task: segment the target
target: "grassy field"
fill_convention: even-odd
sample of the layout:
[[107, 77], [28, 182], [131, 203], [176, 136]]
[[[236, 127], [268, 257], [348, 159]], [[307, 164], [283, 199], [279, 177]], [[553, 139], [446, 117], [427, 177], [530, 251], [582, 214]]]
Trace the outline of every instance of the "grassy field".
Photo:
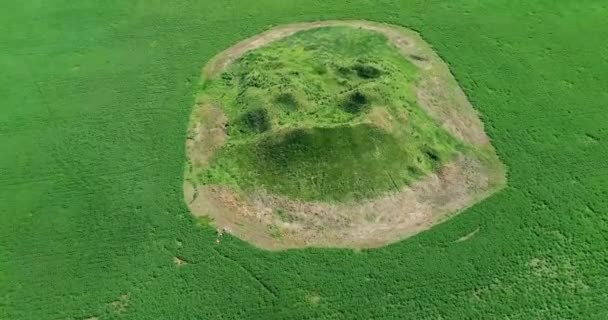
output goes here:
[[[25, 1], [5, 1], [0, 16], [0, 239], [0, 319], [514, 319], [607, 319], [608, 298], [608, 164], [608, 129], [608, 72], [608, 4], [604, 1], [473, 1], [364, 0], [156, 1]], [[182, 199], [185, 132], [202, 66], [219, 51], [272, 25], [320, 19], [368, 19], [407, 26], [419, 31], [449, 65], [472, 102], [481, 113], [493, 143], [509, 171], [508, 188], [445, 223], [415, 237], [381, 249], [363, 251], [312, 249], [271, 253], [255, 249], [240, 240], [225, 235], [217, 246], [215, 230], [197, 225]], [[466, 241], [454, 241], [474, 232]]]
[[[340, 201], [364, 199], [379, 196], [389, 191], [397, 191], [441, 167], [454, 158], [458, 150], [465, 152], [465, 146], [437, 124], [418, 106], [413, 87], [417, 82], [417, 69], [380, 33], [347, 27], [331, 27], [302, 32], [246, 54], [222, 74], [203, 83], [198, 105], [205, 109], [210, 105], [219, 106], [226, 113], [227, 143], [213, 158], [210, 165], [189, 161], [189, 179], [197, 184], [227, 184], [240, 190], [263, 188], [272, 192], [306, 200]], [[209, 122], [209, 115], [195, 110], [191, 127], [196, 130], [201, 122]], [[201, 143], [209, 144], [203, 137]]]

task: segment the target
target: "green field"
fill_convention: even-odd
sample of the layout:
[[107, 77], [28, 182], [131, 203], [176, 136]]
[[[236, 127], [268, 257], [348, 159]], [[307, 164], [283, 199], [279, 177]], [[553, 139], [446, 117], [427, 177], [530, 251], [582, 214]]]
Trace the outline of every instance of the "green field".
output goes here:
[[[437, 170], [455, 157], [458, 151], [466, 152], [465, 146], [437, 124], [418, 106], [413, 87], [417, 82], [417, 70], [385, 36], [376, 32], [348, 27], [328, 27], [301, 32], [257, 50], [250, 51], [222, 74], [204, 81], [198, 101], [204, 109], [208, 105], [220, 106], [226, 114], [228, 138], [225, 145], [207, 166], [189, 160], [188, 179], [196, 184], [227, 184], [246, 191], [262, 188], [271, 192], [306, 200], [342, 201], [367, 199], [397, 190]], [[194, 110], [193, 125], [209, 121], [207, 115], [200, 115]]]
[[[182, 1], [6, 1], [0, 14], [0, 290], [0, 319], [533, 319], [608, 319], [608, 164], [608, 89], [608, 4], [604, 1], [508, 1], [338, 0]], [[197, 224], [183, 200], [184, 143], [203, 65], [217, 53], [274, 25], [323, 19], [363, 19], [401, 25], [417, 30], [446, 61], [470, 100], [482, 115], [489, 136], [508, 170], [508, 187], [443, 224], [407, 240], [375, 250], [312, 249], [266, 252], [228, 235], [216, 246], [216, 230]], [[455, 240], [474, 232], [465, 242]]]

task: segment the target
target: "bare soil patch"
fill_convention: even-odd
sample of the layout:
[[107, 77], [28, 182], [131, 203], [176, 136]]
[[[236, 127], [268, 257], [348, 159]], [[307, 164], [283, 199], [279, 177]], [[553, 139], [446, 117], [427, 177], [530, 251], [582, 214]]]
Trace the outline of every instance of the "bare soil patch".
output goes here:
[[[217, 75], [244, 53], [300, 31], [327, 26], [347, 26], [367, 29], [385, 34], [420, 71], [420, 78], [416, 91], [419, 104], [434, 119], [457, 138], [488, 151], [485, 157], [472, 154], [462, 154], [455, 160], [434, 173], [408, 187], [376, 199], [350, 203], [305, 202], [267, 193], [263, 190], [245, 194], [237, 192], [225, 186], [211, 185], [196, 187], [186, 179], [184, 190], [185, 199], [194, 215], [212, 217], [217, 228], [231, 233], [262, 248], [274, 250], [314, 246], [323, 247], [369, 248], [383, 246], [410, 236], [427, 229], [492, 194], [505, 185], [505, 171], [493, 150], [477, 112], [470, 104], [446, 65], [424, 40], [416, 33], [405, 28], [364, 21], [326, 21], [292, 24], [275, 28], [241, 42], [216, 56], [203, 70], [203, 76], [209, 78]], [[192, 165], [205, 165], [226, 140], [226, 118], [218, 107], [200, 101], [195, 110], [187, 144], [187, 153]], [[379, 110], [370, 114], [369, 121], [387, 130], [391, 129], [384, 113]]]
[[[231, 230], [232, 234], [266, 249], [281, 249], [311, 246], [320, 247], [372, 248], [389, 244], [427, 229], [450, 214], [462, 209], [488, 195], [491, 188], [491, 183], [485, 174], [483, 164], [474, 159], [463, 155], [457, 160], [431, 175], [398, 192], [364, 202], [348, 203], [340, 203], [306, 202], [266, 193], [262, 190], [255, 193], [245, 194], [235, 192], [228, 187], [208, 185], [199, 189], [197, 198], [190, 204], [193, 212], [208, 212], [214, 219], [216, 226]], [[478, 189], [487, 190], [479, 194]]]
[[196, 123], [194, 127], [190, 130], [186, 146], [189, 158], [197, 166], [202, 166], [207, 164], [211, 157], [225, 142], [227, 138], [226, 127], [228, 120], [221, 109], [216, 106], [202, 102], [196, 105], [196, 113], [194, 116]]

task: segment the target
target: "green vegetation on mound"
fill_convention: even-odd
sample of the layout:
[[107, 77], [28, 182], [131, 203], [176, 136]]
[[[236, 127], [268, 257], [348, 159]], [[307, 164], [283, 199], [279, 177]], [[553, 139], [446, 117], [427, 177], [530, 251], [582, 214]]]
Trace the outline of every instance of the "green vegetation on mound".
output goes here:
[[209, 166], [195, 169], [197, 183], [206, 184], [228, 184], [241, 189], [263, 188], [272, 192], [303, 199], [333, 201], [356, 200], [378, 196], [388, 191], [394, 191], [439, 168], [452, 158], [463, 145], [437, 124], [417, 105], [413, 89], [416, 84], [417, 70], [382, 34], [366, 30], [344, 27], [326, 27], [301, 32], [245, 54], [219, 76], [204, 83], [201, 100], [208, 104], [221, 105], [228, 118], [228, 142], [215, 156]]
[[[608, 4], [604, 1], [538, 1], [288, 0], [238, 1], [214, 0], [114, 1], [5, 0], [0, 13], [0, 98], [0, 320], [122, 319], [328, 319], [607, 319], [608, 255], [605, 239], [608, 234], [608, 111], [608, 46]], [[509, 188], [431, 230], [384, 248], [363, 251], [314, 249], [267, 252], [231, 236], [225, 236], [216, 244], [216, 229], [198, 226], [183, 200], [184, 138], [196, 82], [206, 60], [240, 40], [273, 26], [292, 22], [347, 18], [388, 22], [417, 29], [447, 63], [484, 120], [493, 144], [509, 168]], [[180, 266], [173, 263], [176, 256], [188, 263]], [[467, 241], [453, 241], [474, 233]]]

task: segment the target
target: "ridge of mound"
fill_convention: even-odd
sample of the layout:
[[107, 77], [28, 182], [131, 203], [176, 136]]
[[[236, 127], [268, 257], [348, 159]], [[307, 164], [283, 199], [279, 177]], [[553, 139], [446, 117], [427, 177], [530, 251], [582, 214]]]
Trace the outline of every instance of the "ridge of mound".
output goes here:
[[485, 134], [482, 123], [451, 75], [447, 67], [418, 35], [402, 28], [360, 21], [330, 21], [320, 23], [298, 24], [276, 28], [240, 43], [217, 56], [204, 68], [205, 81], [191, 120], [187, 144], [188, 162], [186, 170], [185, 197], [193, 214], [212, 217], [216, 226], [264, 248], [277, 249], [310, 246], [353, 247], [378, 247], [416, 233], [488, 196], [505, 184], [504, 170]]

